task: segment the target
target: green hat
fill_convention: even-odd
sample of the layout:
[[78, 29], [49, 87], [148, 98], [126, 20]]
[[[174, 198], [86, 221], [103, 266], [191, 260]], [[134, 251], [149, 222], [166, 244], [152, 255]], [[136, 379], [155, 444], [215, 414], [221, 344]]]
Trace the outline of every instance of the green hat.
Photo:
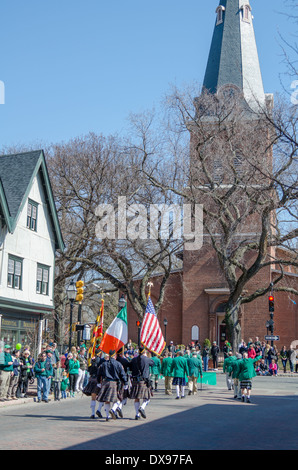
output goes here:
[[4, 346], [4, 349], [11, 349], [11, 346], [7, 344]]

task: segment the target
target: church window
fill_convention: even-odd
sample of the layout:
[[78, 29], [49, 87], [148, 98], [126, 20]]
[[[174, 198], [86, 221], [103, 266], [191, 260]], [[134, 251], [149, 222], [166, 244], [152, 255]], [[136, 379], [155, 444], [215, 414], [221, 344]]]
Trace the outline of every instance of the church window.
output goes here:
[[234, 159], [234, 168], [235, 172], [239, 175], [243, 174], [243, 157], [241, 155], [237, 155]]
[[242, 20], [246, 22], [250, 23], [251, 15], [251, 6], [248, 4], [242, 6]]
[[221, 162], [222, 161], [216, 160], [213, 163], [213, 182], [217, 184], [219, 184], [222, 182], [223, 176], [223, 166]]
[[218, 25], [222, 23], [223, 23], [223, 17], [225, 9], [225, 7], [221, 5], [219, 5], [216, 10], [217, 16], [217, 20], [216, 25]]

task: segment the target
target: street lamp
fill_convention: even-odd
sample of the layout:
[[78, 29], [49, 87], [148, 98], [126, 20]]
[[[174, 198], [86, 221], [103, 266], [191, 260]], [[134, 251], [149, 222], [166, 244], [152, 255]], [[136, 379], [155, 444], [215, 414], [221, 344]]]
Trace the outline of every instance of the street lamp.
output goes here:
[[120, 310], [125, 307], [126, 303], [126, 300], [124, 295], [123, 293], [118, 302], [118, 304]]
[[165, 331], [165, 337], [164, 338], [166, 344], [166, 329], [168, 322], [166, 318], [164, 318], [163, 323], [164, 323]]
[[70, 352], [72, 341], [72, 324], [73, 310], [73, 306], [76, 296], [77, 291], [76, 288], [74, 281], [71, 281], [69, 287], [68, 287], [66, 292], [67, 292], [68, 299], [70, 302], [70, 320], [69, 339], [69, 352]]

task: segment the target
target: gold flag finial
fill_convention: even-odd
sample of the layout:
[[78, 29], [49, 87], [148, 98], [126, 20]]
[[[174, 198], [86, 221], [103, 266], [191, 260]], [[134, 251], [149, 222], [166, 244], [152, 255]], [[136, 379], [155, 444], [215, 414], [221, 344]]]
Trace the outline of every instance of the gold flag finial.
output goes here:
[[153, 285], [152, 281], [149, 281], [147, 284], [148, 287], [149, 285], [149, 291], [148, 296], [152, 295], [151, 294], [151, 288]]

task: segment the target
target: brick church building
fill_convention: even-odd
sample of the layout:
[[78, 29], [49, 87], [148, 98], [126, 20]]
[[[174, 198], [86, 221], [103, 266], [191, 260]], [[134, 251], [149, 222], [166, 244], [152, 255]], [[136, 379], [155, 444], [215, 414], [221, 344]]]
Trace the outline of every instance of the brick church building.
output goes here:
[[[214, 250], [208, 245], [203, 244], [202, 248], [196, 251], [185, 251], [181, 254], [182, 268], [172, 272], [166, 287], [165, 299], [158, 313], [158, 318], [167, 342], [171, 340], [178, 344], [185, 344], [198, 340], [202, 345], [206, 338], [217, 343], [221, 348], [228, 336], [225, 320], [225, 307], [230, 291]], [[248, 0], [222, 0], [216, 11], [216, 21], [203, 84], [203, 88], [214, 94], [224, 91], [240, 90], [246, 102], [251, 103], [253, 99], [267, 106], [272, 106], [273, 98], [271, 94], [265, 94], [262, 79], [253, 25], [252, 10]], [[288, 348], [292, 341], [298, 340], [298, 298], [287, 292], [274, 292], [275, 303], [274, 320], [274, 334], [279, 336], [280, 340], [275, 343], [279, 351], [284, 344]], [[268, 333], [266, 324], [270, 319], [268, 304], [268, 293], [248, 303], [241, 304], [239, 319], [241, 327], [241, 337], [246, 341], [257, 336], [262, 341]], [[280, 266], [268, 263], [250, 282], [247, 288], [252, 291], [258, 289], [258, 286], [267, 286], [280, 276]], [[298, 289], [298, 270], [289, 266], [284, 268], [284, 277], [288, 286]], [[128, 325], [130, 338], [137, 343], [136, 313], [129, 307], [128, 312]], [[157, 299], [160, 280], [158, 276], [151, 279], [153, 283], [151, 294], [153, 304]], [[275, 248], [274, 256], [278, 258], [278, 248]], [[167, 325], [163, 326], [166, 318]]]

